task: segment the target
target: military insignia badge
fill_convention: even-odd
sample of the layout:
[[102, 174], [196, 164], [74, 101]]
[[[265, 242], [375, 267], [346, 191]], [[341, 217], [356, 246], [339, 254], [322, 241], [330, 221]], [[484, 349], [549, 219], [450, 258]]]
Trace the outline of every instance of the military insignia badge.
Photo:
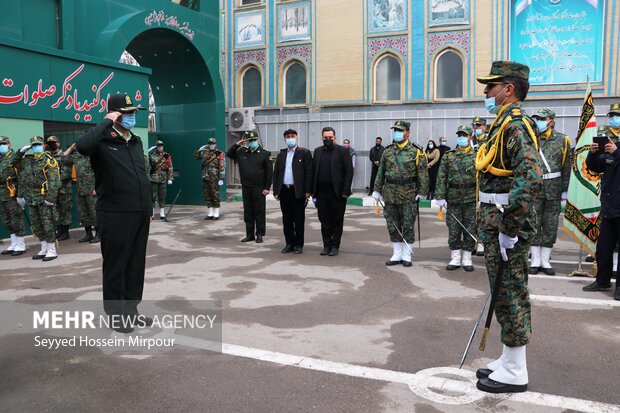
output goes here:
[[507, 149], [510, 150], [515, 146], [516, 142], [516, 138], [511, 136], [507, 143]]
[[113, 137], [117, 137], [118, 136], [115, 132], [111, 132], [111, 136]]
[[127, 95], [125, 95], [125, 101], [126, 105], [131, 106], [132, 106], [132, 102], [130, 97]]
[[519, 108], [513, 108], [511, 112], [512, 116], [521, 116], [522, 114], [521, 109]]

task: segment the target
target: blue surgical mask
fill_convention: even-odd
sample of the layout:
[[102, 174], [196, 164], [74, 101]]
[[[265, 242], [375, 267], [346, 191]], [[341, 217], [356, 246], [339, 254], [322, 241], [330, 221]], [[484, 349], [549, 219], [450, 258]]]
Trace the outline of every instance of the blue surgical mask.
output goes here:
[[257, 140], [253, 140], [248, 143], [248, 147], [253, 150], [257, 149], [259, 146], [259, 144]]
[[393, 133], [393, 141], [399, 143], [403, 141], [404, 137], [404, 132], [402, 131], [396, 131], [396, 129]]
[[609, 126], [615, 129], [616, 129], [620, 128], [620, 116], [616, 115], [609, 117]]
[[477, 137], [482, 136], [483, 132], [481, 129], [476, 129], [475, 132], [475, 134]]
[[42, 145], [38, 144], [40, 145], [35, 145], [31, 148], [34, 154], [39, 154], [43, 152], [43, 145]]
[[9, 146], [5, 144], [1, 144], [3, 145], [0, 145], [0, 154], [4, 154], [8, 153], [9, 149]]
[[136, 122], [136, 117], [135, 113], [131, 114], [123, 114], [121, 123], [122, 127], [128, 130], [132, 129], [135, 126]]
[[545, 120], [536, 120], [536, 122], [539, 132], [541, 132], [541, 133], [547, 130], [548, 126], [547, 121]]
[[209, 146], [208, 144], [208, 149], [212, 151], [215, 150], [216, 146], [217, 145], [211, 144]]
[[287, 137], [286, 142], [287, 147], [292, 148], [296, 146], [297, 144], [297, 140], [294, 138], [288, 138]]
[[504, 102], [505, 102], [506, 98], [504, 100], [501, 105], [497, 105], [496, 100], [496, 96], [498, 95], [506, 89], [507, 85], [495, 96], [485, 99], [485, 106], [487, 110], [488, 111], [492, 114], [496, 114], [500, 109]]
[[462, 136], [458, 136], [457, 139], [457, 144], [458, 146], [463, 148], [468, 146], [469, 145], [469, 141], [467, 137]]

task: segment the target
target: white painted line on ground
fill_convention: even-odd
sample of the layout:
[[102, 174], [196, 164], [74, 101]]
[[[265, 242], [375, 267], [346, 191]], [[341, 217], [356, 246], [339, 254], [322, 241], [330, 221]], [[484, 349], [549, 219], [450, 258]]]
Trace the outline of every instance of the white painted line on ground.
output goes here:
[[[440, 367], [422, 370], [416, 373], [409, 373], [337, 362], [223, 343], [222, 348], [223, 354], [263, 361], [293, 367], [360, 378], [408, 385], [414, 393], [435, 403], [457, 405], [469, 404], [484, 398], [491, 398], [546, 407], [551, 407], [588, 413], [620, 413], [620, 406], [567, 397], [534, 392], [529, 392], [517, 394], [489, 394], [477, 390], [475, 384], [475, 373], [453, 367]], [[195, 348], [213, 349], [213, 343], [209, 341], [192, 337], [174, 335], [177, 343]], [[446, 395], [446, 391], [456, 395]]]
[[620, 301], [615, 300], [610, 297], [606, 299], [590, 299], [573, 297], [557, 296], [552, 296], [531, 294], [530, 298], [535, 301], [550, 302], [562, 303], [577, 304], [592, 306], [615, 307], [620, 307]]
[[593, 278], [592, 277], [582, 276], [560, 276], [556, 275], [554, 276], [550, 276], [542, 274], [538, 274], [534, 275], [528, 275], [528, 278], [542, 279], [549, 280], [558, 280], [579, 281], [583, 281], [589, 283], [593, 282]]

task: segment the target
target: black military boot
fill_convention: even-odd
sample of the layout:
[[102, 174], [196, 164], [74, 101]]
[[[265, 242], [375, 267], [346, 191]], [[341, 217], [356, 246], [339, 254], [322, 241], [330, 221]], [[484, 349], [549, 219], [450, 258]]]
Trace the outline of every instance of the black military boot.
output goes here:
[[79, 240], [80, 243], [89, 242], [94, 239], [94, 237], [92, 231], [92, 226], [85, 226], [85, 231], [86, 235], [80, 239]]
[[60, 225], [58, 226], [59, 230], [57, 233], [56, 239], [59, 241], [63, 241], [68, 239], [70, 238], [69, 233], [69, 225]]
[[95, 243], [99, 243], [101, 241], [100, 236], [100, 234], [97, 227], [95, 227], [95, 234], [94, 238], [89, 241], [89, 243], [93, 244]]

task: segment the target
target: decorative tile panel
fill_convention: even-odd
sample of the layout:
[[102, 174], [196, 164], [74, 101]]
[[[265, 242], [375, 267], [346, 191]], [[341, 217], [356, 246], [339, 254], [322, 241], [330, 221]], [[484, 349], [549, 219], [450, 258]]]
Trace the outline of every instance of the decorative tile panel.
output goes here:
[[470, 50], [470, 35], [469, 31], [455, 31], [453, 32], [431, 33], [428, 34], [428, 49], [429, 57], [433, 57], [437, 51], [448, 45], [456, 46], [469, 56]]
[[249, 62], [254, 63], [259, 66], [265, 71], [266, 65], [266, 54], [265, 50], [255, 50], [251, 51], [238, 52], [234, 53], [234, 65], [235, 71], [239, 70], [242, 66]]
[[277, 56], [278, 68], [280, 68], [284, 62], [292, 58], [298, 59], [303, 62], [309, 67], [312, 63], [312, 49], [311, 45], [302, 45], [298, 46], [283, 47], [277, 48]]
[[401, 55], [405, 59], [407, 58], [408, 50], [408, 41], [407, 36], [389, 36], [387, 37], [369, 38], [367, 42], [367, 55], [368, 61], [372, 61], [377, 55], [386, 50], [391, 50]]

